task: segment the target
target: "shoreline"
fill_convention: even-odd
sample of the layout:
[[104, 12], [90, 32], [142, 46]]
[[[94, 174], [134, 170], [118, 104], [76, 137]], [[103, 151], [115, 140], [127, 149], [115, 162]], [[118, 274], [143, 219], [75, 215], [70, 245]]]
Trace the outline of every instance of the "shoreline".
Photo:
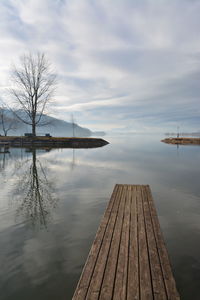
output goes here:
[[0, 136], [0, 146], [7, 145], [10, 147], [42, 147], [49, 146], [47, 147], [60, 148], [92, 148], [101, 147], [106, 145], [109, 144], [106, 140], [100, 138], [68, 137], [54, 137], [38, 136], [34, 137], [16, 136]]
[[166, 138], [160, 141], [168, 144], [185, 145], [200, 145], [200, 138], [190, 138], [184, 137], [181, 137], [177, 138]]

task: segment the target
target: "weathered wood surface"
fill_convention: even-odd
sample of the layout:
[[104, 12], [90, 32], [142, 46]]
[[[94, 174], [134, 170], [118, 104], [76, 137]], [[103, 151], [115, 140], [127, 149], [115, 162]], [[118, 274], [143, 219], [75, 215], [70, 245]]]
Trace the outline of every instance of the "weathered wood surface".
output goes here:
[[139, 185], [119, 185], [118, 183], [115, 187], [107, 208], [101, 222], [80, 279], [72, 300], [131, 300], [148, 300], [152, 299], [159, 300], [175, 300], [180, 299], [177, 291], [168, 256], [161, 231], [156, 211], [149, 186]]

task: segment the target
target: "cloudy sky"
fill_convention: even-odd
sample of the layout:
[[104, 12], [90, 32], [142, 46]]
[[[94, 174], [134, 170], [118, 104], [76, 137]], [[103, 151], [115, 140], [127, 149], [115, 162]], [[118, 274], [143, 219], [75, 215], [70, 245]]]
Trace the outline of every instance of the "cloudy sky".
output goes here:
[[7, 102], [11, 101], [6, 91], [9, 86], [9, 73], [12, 63], [16, 63], [20, 55], [29, 52], [45, 52], [58, 76], [58, 84], [53, 112], [53, 116], [69, 121], [72, 113], [79, 124], [93, 130], [122, 131], [176, 130], [178, 125], [184, 131], [200, 129], [200, 0], [32, 0], [0, 0], [0, 97]]

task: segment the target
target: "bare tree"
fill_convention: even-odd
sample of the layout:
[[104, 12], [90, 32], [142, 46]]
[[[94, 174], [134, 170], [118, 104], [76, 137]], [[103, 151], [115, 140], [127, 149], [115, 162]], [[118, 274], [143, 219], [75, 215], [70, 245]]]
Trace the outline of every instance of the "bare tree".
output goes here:
[[48, 60], [46, 59], [45, 54], [39, 53], [37, 55], [27, 54], [21, 57], [19, 67], [14, 66], [12, 73], [12, 80], [14, 87], [10, 91], [16, 102], [19, 109], [21, 110], [14, 111], [18, 119], [19, 119], [24, 123], [30, 125], [32, 128], [32, 132], [33, 136], [36, 136], [36, 127], [39, 126], [46, 125], [42, 118], [48, 105], [51, 100], [54, 91], [56, 75], [51, 71], [51, 66]]
[[[14, 115], [11, 115], [12, 112], [11, 111], [9, 112], [7, 108], [3, 107], [0, 107], [0, 125], [5, 136], [7, 136], [8, 132], [11, 130], [15, 130], [17, 127], [17, 121]], [[10, 116], [9, 114], [10, 112]]]

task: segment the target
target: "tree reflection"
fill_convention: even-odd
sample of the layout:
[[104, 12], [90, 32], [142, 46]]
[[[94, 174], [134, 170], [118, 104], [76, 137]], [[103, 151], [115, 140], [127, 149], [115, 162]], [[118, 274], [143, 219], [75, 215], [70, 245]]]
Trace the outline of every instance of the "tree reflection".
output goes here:
[[36, 153], [36, 149], [32, 149], [32, 159], [25, 160], [25, 164], [21, 165], [21, 169], [19, 172], [19, 179], [17, 183], [17, 193], [20, 200], [20, 205], [17, 210], [17, 215], [21, 215], [25, 216], [27, 220], [31, 221], [34, 226], [45, 227], [47, 228], [47, 224], [51, 218], [51, 214], [52, 210], [57, 205], [57, 199], [54, 195], [54, 190], [52, 182], [49, 181], [47, 175], [47, 169], [42, 166], [41, 161], [37, 158]]
[[0, 172], [4, 173], [4, 171], [6, 167], [7, 160], [7, 156], [10, 156], [9, 148], [5, 145], [0, 145]]

